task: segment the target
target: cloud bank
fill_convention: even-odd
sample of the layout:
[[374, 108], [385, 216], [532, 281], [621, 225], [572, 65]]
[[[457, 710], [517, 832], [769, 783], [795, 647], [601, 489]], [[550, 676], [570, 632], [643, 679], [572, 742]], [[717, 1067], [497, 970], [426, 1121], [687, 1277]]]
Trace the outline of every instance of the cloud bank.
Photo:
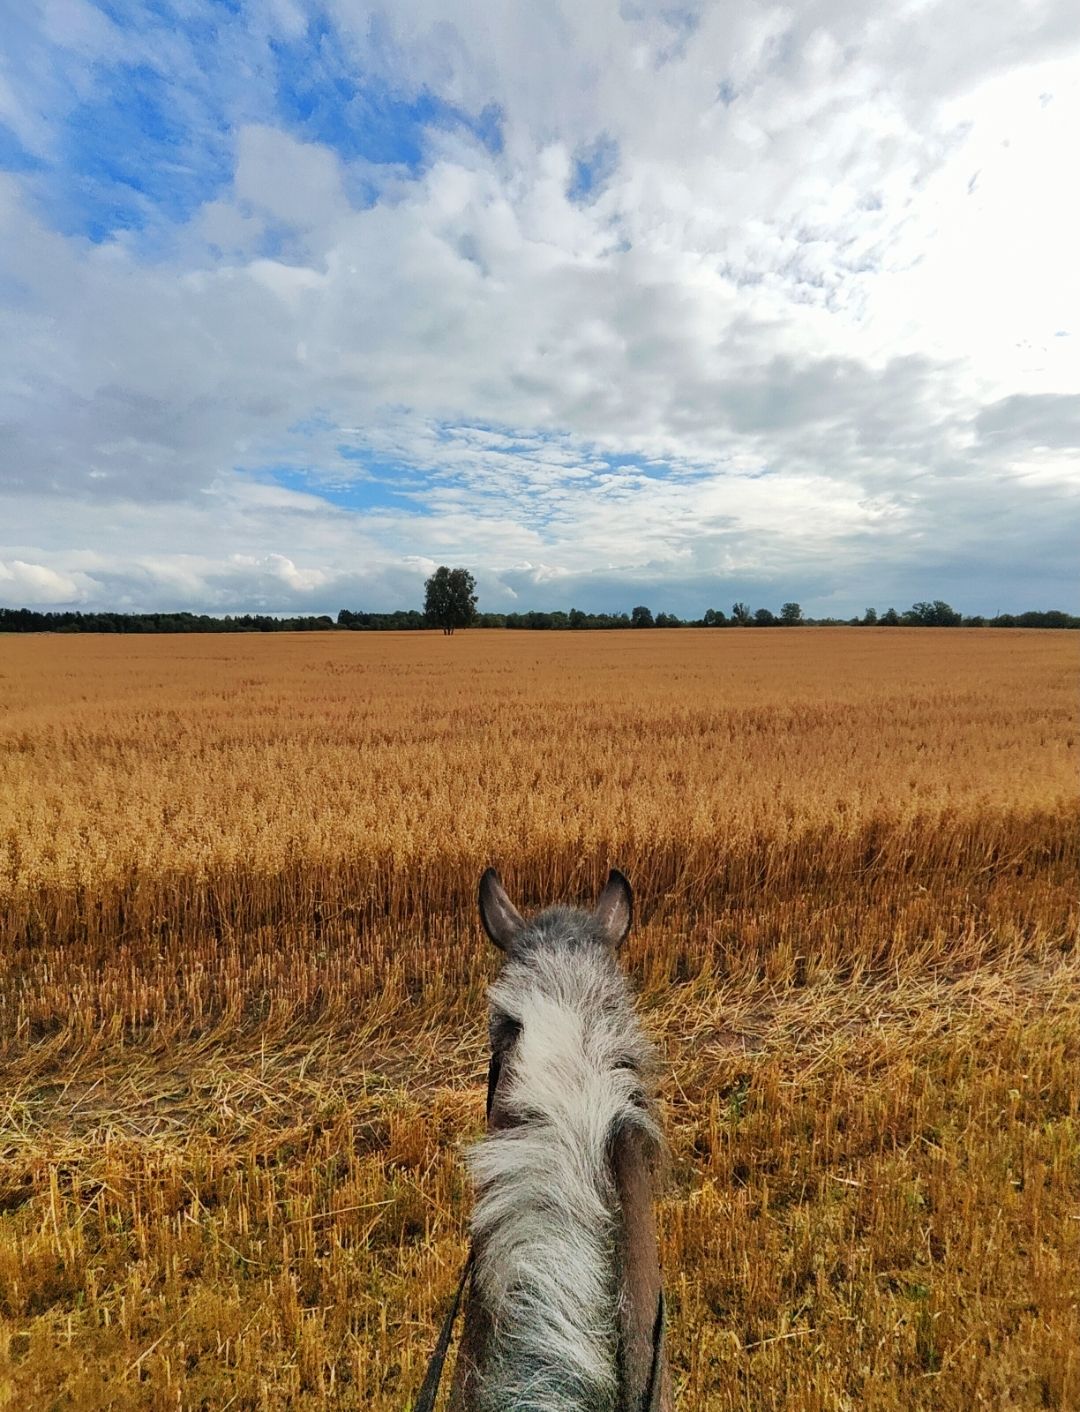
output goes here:
[[834, 613], [942, 594], [966, 611], [1080, 605], [1074, 550], [1080, 471], [1080, 288], [1074, 255], [1080, 212], [1070, 172], [1080, 120], [1080, 15], [1063, 0], [970, 8], [952, 0], [902, 7], [605, 4], [522, 7], [504, 12], [473, 3], [183, 5], [56, 0], [21, 12], [0, 54], [0, 603], [29, 605], [314, 612], [418, 605], [424, 576], [441, 561], [473, 567], [485, 608], [652, 606], [694, 614], [737, 597]]

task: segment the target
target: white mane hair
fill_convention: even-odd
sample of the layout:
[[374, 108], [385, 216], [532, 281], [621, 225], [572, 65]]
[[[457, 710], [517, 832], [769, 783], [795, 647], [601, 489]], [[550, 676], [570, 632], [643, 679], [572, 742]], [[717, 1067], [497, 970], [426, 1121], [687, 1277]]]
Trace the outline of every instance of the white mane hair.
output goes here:
[[618, 1395], [618, 1307], [621, 1294], [617, 1224], [620, 1211], [610, 1158], [619, 1131], [633, 1127], [645, 1137], [646, 1152], [662, 1142], [652, 1111], [654, 1055], [637, 1022], [627, 983], [591, 914], [553, 907], [536, 918], [522, 931], [489, 993], [493, 1048], [505, 1047], [497, 1094], [496, 1126], [467, 1154], [476, 1194], [472, 1223], [477, 1288], [490, 1320], [489, 1357], [477, 1393], [480, 1412], [614, 1412]]

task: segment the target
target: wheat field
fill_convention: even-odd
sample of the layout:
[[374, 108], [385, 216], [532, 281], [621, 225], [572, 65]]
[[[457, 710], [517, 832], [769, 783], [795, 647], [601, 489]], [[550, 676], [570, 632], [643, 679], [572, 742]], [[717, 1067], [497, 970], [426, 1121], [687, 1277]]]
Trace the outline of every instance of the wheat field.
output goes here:
[[486, 1066], [484, 989], [496, 963], [475, 922], [475, 883], [492, 862], [521, 906], [592, 898], [611, 865], [631, 876], [639, 912], [625, 957], [661, 1058], [671, 1161], [658, 1214], [670, 1310], [669, 1348], [680, 1409], [1080, 1409], [1080, 953], [1078, 949], [1078, 635], [1054, 632], [817, 629], [647, 632], [0, 638], [0, 1407], [35, 1409], [407, 1409], [464, 1256], [468, 1195], [459, 1153], [482, 1127]]

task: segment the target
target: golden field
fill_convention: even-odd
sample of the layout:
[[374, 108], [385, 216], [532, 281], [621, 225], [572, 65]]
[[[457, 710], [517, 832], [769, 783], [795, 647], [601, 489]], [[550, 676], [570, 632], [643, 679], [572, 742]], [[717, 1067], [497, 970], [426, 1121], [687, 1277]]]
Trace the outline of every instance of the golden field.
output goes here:
[[469, 1201], [459, 1151], [481, 1129], [486, 1061], [484, 987], [495, 962], [474, 918], [477, 877], [492, 862], [522, 905], [591, 898], [613, 864], [633, 879], [640, 917], [625, 958], [661, 1054], [672, 1163], [659, 1213], [679, 1407], [686, 1409], [1080, 1408], [1080, 802], [1076, 708], [1080, 635], [1054, 632], [793, 629], [647, 632], [0, 638], [0, 1408], [404, 1410], [415, 1392], [462, 1258]]

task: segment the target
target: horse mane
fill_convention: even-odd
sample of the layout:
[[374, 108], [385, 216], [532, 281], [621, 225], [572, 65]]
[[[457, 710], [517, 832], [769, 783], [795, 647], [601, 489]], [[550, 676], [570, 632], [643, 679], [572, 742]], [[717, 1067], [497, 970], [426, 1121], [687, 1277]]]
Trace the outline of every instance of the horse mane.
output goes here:
[[493, 1049], [504, 1051], [493, 1128], [467, 1154], [477, 1194], [472, 1221], [476, 1288], [487, 1313], [488, 1341], [475, 1406], [482, 1412], [550, 1412], [615, 1412], [618, 1395], [618, 1313], [620, 1297], [619, 1202], [611, 1158], [617, 1140], [633, 1131], [646, 1155], [661, 1150], [661, 1136], [653, 1112], [654, 1056], [634, 1013], [628, 984], [589, 913], [553, 907], [535, 918], [519, 939], [490, 992]]

